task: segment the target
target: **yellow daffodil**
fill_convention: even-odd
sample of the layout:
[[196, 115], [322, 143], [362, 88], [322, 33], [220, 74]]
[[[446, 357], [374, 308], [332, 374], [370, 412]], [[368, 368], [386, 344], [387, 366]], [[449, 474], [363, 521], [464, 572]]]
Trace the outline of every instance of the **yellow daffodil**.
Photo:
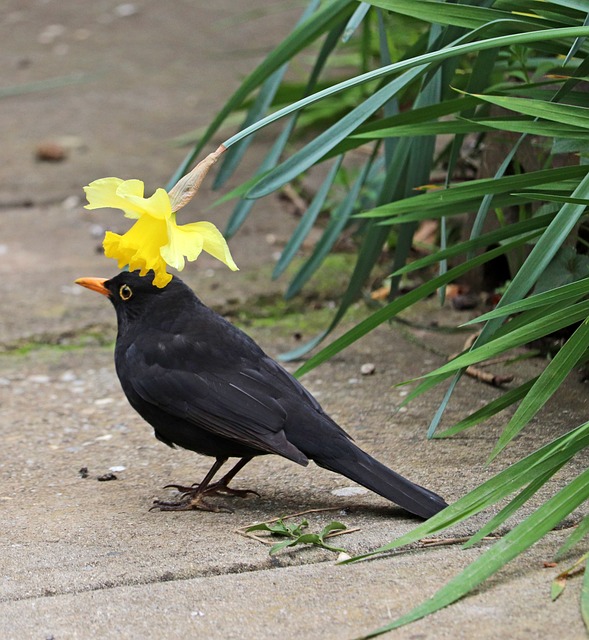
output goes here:
[[[91, 210], [105, 207], [122, 209], [125, 216], [137, 220], [123, 236], [107, 230], [103, 244], [106, 256], [117, 260], [120, 269], [127, 265], [131, 271], [139, 270], [142, 276], [152, 269], [155, 274], [153, 284], [161, 288], [169, 282], [172, 276], [166, 272], [166, 264], [180, 271], [185, 267], [185, 259], [195, 261], [203, 250], [216, 258], [233, 270], [237, 270], [226, 242], [219, 230], [211, 222], [200, 222], [178, 225], [169, 194], [161, 187], [149, 198], [144, 198], [144, 183], [139, 180], [126, 180], [110, 177], [94, 181], [84, 188], [88, 201], [85, 208]], [[177, 209], [188, 201], [188, 196]]]

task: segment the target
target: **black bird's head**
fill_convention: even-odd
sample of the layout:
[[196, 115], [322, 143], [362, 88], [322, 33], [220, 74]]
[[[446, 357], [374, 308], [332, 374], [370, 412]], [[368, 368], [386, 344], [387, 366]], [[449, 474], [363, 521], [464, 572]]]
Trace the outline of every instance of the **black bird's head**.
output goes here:
[[159, 312], [170, 312], [179, 303], [188, 296], [193, 297], [192, 291], [177, 277], [173, 277], [169, 284], [163, 288], [159, 288], [153, 285], [153, 272], [149, 272], [146, 276], [140, 276], [138, 272], [131, 272], [125, 271], [110, 279], [90, 277], [77, 279], [75, 283], [107, 296], [115, 308], [120, 332], [125, 330], [136, 319], [140, 317], [146, 318]]

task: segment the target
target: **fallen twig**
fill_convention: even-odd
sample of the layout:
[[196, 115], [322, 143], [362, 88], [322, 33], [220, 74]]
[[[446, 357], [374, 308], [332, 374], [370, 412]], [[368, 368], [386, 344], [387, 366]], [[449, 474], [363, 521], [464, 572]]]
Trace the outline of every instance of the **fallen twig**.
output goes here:
[[[515, 378], [512, 374], [504, 375], [496, 374], [481, 370], [484, 367], [491, 366], [497, 364], [507, 359], [505, 356], [504, 358], [498, 358], [481, 363], [477, 366], [472, 365], [466, 368], [465, 374], [479, 381], [496, 387], [501, 386], [510, 382]], [[463, 352], [471, 348], [479, 334], [478, 332], [468, 336], [463, 347]], [[456, 358], [462, 352], [449, 355], [448, 360]]]
[[[457, 544], [464, 544], [470, 540], [470, 536], [464, 536], [466, 537], [443, 538], [425, 538], [418, 541], [425, 546], [429, 547], [438, 546], [445, 546]], [[502, 536], [486, 536], [481, 539], [484, 540], [497, 540]]]

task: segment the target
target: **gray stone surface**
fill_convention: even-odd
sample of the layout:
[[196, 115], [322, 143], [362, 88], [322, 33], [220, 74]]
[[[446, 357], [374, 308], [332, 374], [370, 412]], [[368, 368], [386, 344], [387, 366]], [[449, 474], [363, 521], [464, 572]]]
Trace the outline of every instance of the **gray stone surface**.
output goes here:
[[[304, 469], [275, 456], [254, 460], [238, 477], [236, 485], [257, 489], [262, 496], [232, 502], [234, 514], [149, 512], [152, 499], [169, 495], [163, 484], [198, 482], [211, 462], [190, 452], [171, 450], [155, 440], [150, 429], [126, 404], [113, 369], [114, 313], [106, 300], [72, 284], [77, 276], [115, 274], [115, 266], [97, 251], [103, 227], [120, 230], [123, 220], [114, 213], [83, 211], [81, 186], [105, 175], [145, 179], [148, 191], [164, 183], [186, 151], [171, 146], [171, 138], [207, 124], [242, 77], [289, 28], [296, 11], [254, 0], [216, 3], [142, 0], [133, 3], [7, 0], [1, 19], [3, 87], [10, 87], [77, 73], [85, 82], [2, 98], [3, 143], [0, 188], [0, 432], [3, 444], [0, 465], [0, 638], [42, 638], [352, 638], [387, 623], [431, 594], [486, 549], [486, 545], [464, 552], [458, 545], [404, 551], [387, 558], [344, 567], [334, 565], [334, 554], [319, 549], [299, 549], [268, 556], [268, 546], [236, 532], [248, 524], [313, 509], [306, 516], [316, 531], [334, 518], [360, 530], [334, 540], [353, 554], [369, 551], [411, 529], [417, 522], [372, 493], [336, 495], [352, 483], [315, 466]], [[400, 472], [454, 500], [504, 466], [587, 418], [586, 388], [573, 376], [559, 395], [493, 466], [483, 465], [507, 416], [452, 440], [427, 442], [423, 434], [440, 397], [435, 392], [399, 409], [407, 389], [393, 385], [430, 370], [461, 345], [463, 336], [386, 325], [303, 380], [325, 407], [366, 449]], [[578, 606], [578, 578], [555, 604], [549, 598], [550, 582], [561, 568], [543, 568], [567, 533], [556, 531], [469, 597], [450, 608], [395, 633], [403, 638], [584, 637]], [[261, 204], [231, 246], [241, 271], [235, 275], [205, 256], [184, 273], [204, 301], [219, 308], [248, 303], [282, 288], [267, 277], [276, 247], [266, 236], [285, 239], [296, 223], [271, 197]], [[447, 424], [495, 396], [497, 391], [464, 379], [449, 410]], [[272, 356], [296, 345], [292, 331], [278, 324], [251, 329], [253, 335]], [[61, 163], [37, 163], [34, 150], [46, 139], [68, 144], [69, 156]], [[534, 500], [537, 504], [587, 464], [579, 458]], [[187, 220], [216, 197], [206, 186], [187, 212]], [[542, 369], [542, 361], [532, 360], [518, 365], [516, 381]], [[202, 214], [222, 226], [230, 207]], [[484, 516], [451, 532], [459, 536], [474, 532]], [[461, 322], [465, 318], [444, 310], [442, 322]], [[375, 364], [374, 375], [361, 376], [361, 366], [369, 361]], [[96, 477], [113, 472], [118, 479], [100, 483]], [[418, 312], [429, 319], [438, 312], [427, 306]]]

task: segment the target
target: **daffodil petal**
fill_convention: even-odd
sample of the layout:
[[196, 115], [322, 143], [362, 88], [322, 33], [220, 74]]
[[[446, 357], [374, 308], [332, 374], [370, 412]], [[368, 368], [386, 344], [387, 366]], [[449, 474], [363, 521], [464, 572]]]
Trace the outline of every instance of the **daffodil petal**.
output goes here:
[[165, 287], [172, 279], [172, 275], [165, 271], [165, 262], [164, 264], [164, 270], [156, 271], [154, 278], [153, 283], [156, 287], [161, 288]]
[[203, 250], [222, 262], [232, 270], [237, 272], [238, 268], [233, 259], [226, 241], [222, 234], [214, 224], [206, 221], [191, 223], [180, 226], [184, 231], [197, 232], [202, 236], [202, 246]]
[[203, 240], [199, 231], [193, 231], [186, 228], [188, 225], [177, 226], [174, 217], [167, 221], [168, 242], [165, 246], [161, 247], [160, 253], [165, 262], [179, 271], [183, 271], [185, 264], [185, 256], [190, 261], [196, 260], [203, 248]]
[[[144, 188], [143, 182], [138, 180], [130, 180], [124, 181], [115, 177], [108, 177], [94, 181], [84, 188], [88, 202], [85, 208], [91, 210], [105, 207], [122, 209], [127, 217], [134, 218], [138, 218], [143, 212], [142, 208], [126, 199], [128, 194], [142, 199]], [[120, 191], [123, 186], [124, 198]]]
[[144, 198], [133, 193], [127, 190], [127, 183], [134, 181], [127, 181], [117, 188], [117, 194], [123, 198], [134, 210], [139, 212], [143, 215], [148, 215], [156, 219], [165, 220], [170, 218], [172, 214], [170, 199], [168, 193], [162, 188], [158, 188], [154, 194], [148, 198]]
[[113, 232], [107, 231], [104, 238], [103, 243], [104, 252], [106, 257], [116, 259], [118, 263], [118, 267], [121, 269], [127, 265], [132, 254], [123, 253], [120, 248], [120, 244], [122, 236]]

